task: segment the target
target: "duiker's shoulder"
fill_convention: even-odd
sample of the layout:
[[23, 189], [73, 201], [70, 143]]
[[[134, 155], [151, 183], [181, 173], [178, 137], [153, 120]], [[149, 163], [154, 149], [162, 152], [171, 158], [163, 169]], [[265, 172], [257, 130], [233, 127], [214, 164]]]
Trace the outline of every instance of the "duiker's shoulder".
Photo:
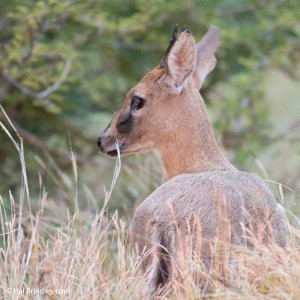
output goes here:
[[198, 201], [208, 201], [208, 199], [213, 193], [222, 195], [223, 196], [232, 197], [232, 200], [238, 200], [243, 201], [243, 199], [262, 197], [270, 201], [276, 200], [273, 195], [262, 178], [254, 173], [243, 172], [238, 170], [236, 171], [215, 171], [196, 173], [187, 173], [176, 176], [166, 182], [159, 187], [150, 195], [145, 199], [141, 206], [141, 209], [147, 209], [157, 207], [158, 210], [167, 203], [179, 201], [183, 201], [188, 198], [190, 203], [194, 199]]
[[237, 170], [235, 171], [213, 171], [197, 173], [187, 173], [178, 175], [161, 185], [156, 191], [163, 194], [166, 192], [169, 196], [171, 191], [173, 193], [189, 190], [200, 188], [203, 189], [210, 188], [213, 186], [218, 187], [230, 187], [230, 186], [242, 189], [261, 188], [267, 188], [265, 181], [261, 177], [254, 173], [250, 173]]

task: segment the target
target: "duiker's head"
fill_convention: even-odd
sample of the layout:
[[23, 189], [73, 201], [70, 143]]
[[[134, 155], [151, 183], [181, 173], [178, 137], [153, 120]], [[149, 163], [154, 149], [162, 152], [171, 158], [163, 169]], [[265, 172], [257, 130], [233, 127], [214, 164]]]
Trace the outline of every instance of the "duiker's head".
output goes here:
[[189, 110], [192, 114], [194, 103], [201, 101], [199, 91], [201, 86], [206, 76], [214, 67], [216, 60], [214, 56], [218, 42], [218, 35], [216, 27], [211, 27], [201, 41], [196, 46], [194, 38], [191, 32], [185, 29], [181, 33], [177, 39], [177, 28], [176, 26], [170, 44], [165, 55], [160, 64], [151, 71], [134, 87], [128, 92], [125, 100], [120, 110], [116, 113], [108, 126], [98, 139], [98, 145], [101, 151], [111, 156], [117, 156], [116, 145], [116, 141], [118, 141], [121, 155], [158, 148], [170, 138], [175, 137], [178, 126], [185, 126], [184, 122], [188, 121]]

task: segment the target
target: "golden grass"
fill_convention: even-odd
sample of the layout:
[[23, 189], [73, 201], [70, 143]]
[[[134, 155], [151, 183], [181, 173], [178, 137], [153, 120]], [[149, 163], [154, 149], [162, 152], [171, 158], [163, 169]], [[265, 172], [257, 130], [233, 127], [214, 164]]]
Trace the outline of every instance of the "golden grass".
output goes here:
[[[63, 299], [146, 299], [143, 292], [145, 282], [140, 268], [141, 260], [130, 248], [127, 235], [128, 229], [125, 223], [120, 219], [116, 213], [111, 217], [101, 211], [90, 221], [73, 216], [68, 219], [67, 223], [64, 227], [56, 229], [54, 233], [46, 237], [41, 234], [43, 227], [43, 208], [46, 198], [41, 199], [41, 209], [33, 219], [33, 227], [31, 232], [25, 232], [24, 227], [19, 228], [16, 208], [11, 197], [11, 203], [13, 212], [12, 216], [5, 216], [5, 212], [1, 204], [1, 222], [3, 245], [0, 249], [1, 256], [0, 275], [1, 299], [32, 299], [34, 293], [49, 292], [67, 293], [59, 297]], [[180, 267], [176, 278], [172, 278], [161, 296], [156, 297], [162, 299], [199, 299], [200, 295], [207, 298], [228, 299], [300, 299], [300, 262], [299, 245], [294, 243], [299, 241], [300, 235], [298, 230], [293, 229], [294, 244], [288, 249], [284, 250], [274, 245], [267, 247], [257, 240], [254, 249], [245, 248], [240, 246], [232, 249], [236, 254], [234, 261], [229, 262], [224, 254], [225, 259], [220, 259], [214, 270], [209, 274], [204, 274], [199, 257], [190, 257], [178, 262]], [[199, 278], [211, 287], [204, 295], [197, 282]], [[57, 295], [48, 295], [49, 299], [57, 299]], [[27, 288], [33, 289], [30, 296], [27, 292]]]

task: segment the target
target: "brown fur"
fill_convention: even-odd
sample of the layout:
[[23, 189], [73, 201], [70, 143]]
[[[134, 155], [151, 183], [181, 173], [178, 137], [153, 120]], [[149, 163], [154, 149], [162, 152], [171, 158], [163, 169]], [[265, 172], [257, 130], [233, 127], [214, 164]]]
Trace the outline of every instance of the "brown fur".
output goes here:
[[[132, 244], [137, 246], [138, 252], [142, 255], [150, 251], [143, 264], [147, 280], [147, 291], [152, 293], [171, 276], [175, 274], [176, 257], [180, 251], [180, 245], [186, 245], [187, 239], [192, 237], [191, 249], [197, 250], [206, 269], [210, 269], [214, 261], [215, 254], [213, 250], [215, 238], [228, 241], [232, 244], [243, 244], [251, 246], [251, 241], [246, 237], [252, 234], [266, 243], [273, 240], [282, 247], [286, 246], [287, 231], [287, 222], [283, 212], [274, 197], [261, 178], [256, 175], [239, 171], [225, 158], [216, 142], [203, 100], [198, 92], [207, 74], [213, 69], [216, 60], [214, 54], [218, 44], [217, 30], [212, 27], [197, 46], [190, 31], [183, 31], [167, 56], [167, 63], [164, 68], [156, 67], [149, 73], [128, 93], [124, 103], [98, 141], [99, 146], [102, 151], [111, 155], [116, 155], [115, 139], [119, 144], [122, 155], [155, 149], [159, 150], [168, 180], [148, 197], [137, 209], [131, 225], [131, 236]], [[142, 108], [137, 110], [130, 108], [133, 95], [139, 96], [145, 100]], [[130, 115], [130, 130], [119, 132], [117, 126], [118, 119], [123, 121]]]

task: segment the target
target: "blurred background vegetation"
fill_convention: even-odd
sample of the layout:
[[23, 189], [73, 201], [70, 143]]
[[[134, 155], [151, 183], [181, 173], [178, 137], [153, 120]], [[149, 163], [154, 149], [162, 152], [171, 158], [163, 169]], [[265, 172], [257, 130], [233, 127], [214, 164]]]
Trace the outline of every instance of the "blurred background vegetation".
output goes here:
[[[48, 204], [58, 217], [66, 206], [71, 212], [74, 208], [75, 186], [72, 167], [71, 143], [77, 159], [79, 204], [80, 210], [92, 213], [99, 210], [103, 204], [104, 194], [112, 179], [115, 161], [99, 154], [96, 144], [96, 140], [122, 102], [126, 93], [147, 72], [158, 64], [166, 48], [175, 24], [186, 24], [198, 41], [212, 24], [219, 27], [221, 45], [217, 53], [218, 62], [216, 68], [207, 79], [201, 92], [207, 104], [217, 137], [232, 162], [242, 170], [257, 172], [265, 178], [281, 184], [272, 183], [271, 187], [286, 201], [285, 205], [295, 213], [299, 213], [300, 173], [300, 10], [298, 1], [272, 0], [218, 0], [214, 1], [204, 0], [169, 1], [157, 0], [11, 0], [1, 2], [0, 23], [0, 102], [24, 139], [33, 208], [40, 192], [39, 173], [48, 195]], [[162, 182], [160, 165], [155, 156], [143, 154], [122, 158], [122, 170], [109, 204], [110, 209], [118, 208], [123, 215], [130, 216], [134, 207]], [[6, 134], [0, 131], [0, 196], [8, 203], [10, 189], [17, 196], [21, 178], [20, 163], [17, 152]], [[6, 124], [4, 117], [0, 113], [0, 120]]]

